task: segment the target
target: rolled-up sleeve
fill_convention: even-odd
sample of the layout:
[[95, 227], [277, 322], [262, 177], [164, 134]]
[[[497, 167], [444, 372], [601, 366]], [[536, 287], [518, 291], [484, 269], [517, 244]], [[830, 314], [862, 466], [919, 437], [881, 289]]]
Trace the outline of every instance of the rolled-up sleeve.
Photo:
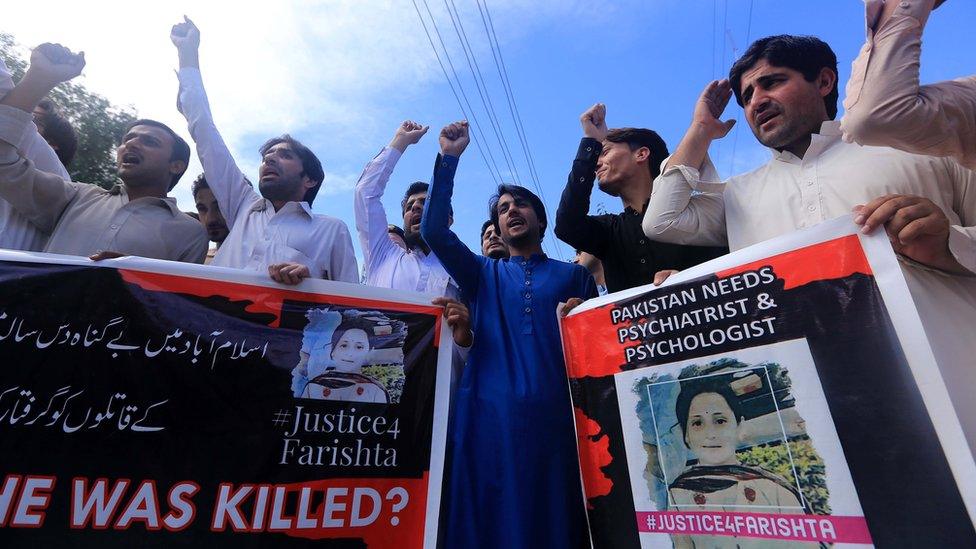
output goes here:
[[650, 200], [641, 227], [648, 238], [666, 243], [717, 246], [727, 245], [724, 203], [722, 193], [725, 185], [718, 182], [718, 174], [707, 156], [701, 170], [682, 165], [667, 167], [668, 158], [662, 162], [662, 173], [654, 180]]

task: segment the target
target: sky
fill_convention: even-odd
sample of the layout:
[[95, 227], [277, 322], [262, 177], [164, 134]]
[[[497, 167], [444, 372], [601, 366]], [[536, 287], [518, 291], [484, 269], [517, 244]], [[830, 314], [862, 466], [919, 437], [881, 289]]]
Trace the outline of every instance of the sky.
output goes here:
[[[630, 126], [654, 128], [673, 150], [686, 130], [697, 95], [710, 80], [722, 78], [752, 40], [774, 34], [812, 34], [828, 42], [837, 54], [842, 91], [864, 37], [863, 4], [856, 0], [660, 0], [595, 2], [584, 0], [285, 0], [277, 2], [173, 0], [151, 4], [103, 0], [87, 2], [39, 1], [6, 5], [1, 29], [26, 47], [50, 40], [86, 52], [87, 66], [77, 82], [142, 116], [164, 121], [190, 141], [185, 121], [175, 108], [177, 56], [169, 38], [170, 28], [186, 14], [201, 28], [201, 67], [216, 123], [243, 171], [256, 181], [260, 143], [287, 131], [310, 147], [323, 162], [327, 177], [312, 210], [342, 219], [348, 224], [362, 266], [352, 207], [354, 185], [364, 166], [391, 138], [400, 121], [411, 119], [430, 126], [429, 133], [403, 156], [392, 176], [384, 200], [391, 223], [402, 223], [399, 204], [408, 183], [431, 177], [440, 127], [467, 116], [475, 138], [460, 160], [454, 193], [455, 231], [473, 250], [480, 250], [479, 232], [498, 181], [519, 183], [542, 194], [552, 221], [582, 133], [578, 116], [596, 101], [607, 104], [609, 127]], [[971, 46], [976, 1], [950, 0], [933, 14], [925, 31], [921, 81], [932, 82], [975, 73]], [[769, 152], [756, 142], [733, 101], [723, 117], [741, 120], [727, 137], [712, 144], [711, 154], [723, 177], [749, 170], [768, 160]], [[189, 182], [202, 170], [195, 156], [174, 195], [183, 211], [194, 211]], [[570, 260], [574, 251], [556, 239], [549, 226], [543, 247], [550, 256]], [[620, 200], [594, 189], [591, 211], [620, 212]]]

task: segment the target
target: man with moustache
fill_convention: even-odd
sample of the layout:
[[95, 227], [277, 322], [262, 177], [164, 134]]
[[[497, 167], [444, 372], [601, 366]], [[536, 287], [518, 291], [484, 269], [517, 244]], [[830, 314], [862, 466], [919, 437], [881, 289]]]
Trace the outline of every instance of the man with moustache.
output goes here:
[[287, 134], [269, 140], [259, 149], [263, 159], [259, 169], [259, 194], [247, 183], [214, 123], [199, 67], [200, 30], [188, 19], [174, 26], [170, 37], [179, 52], [179, 88], [178, 106], [186, 118], [209, 185], [230, 228], [230, 232], [214, 256], [211, 265], [258, 271], [267, 271], [273, 280], [287, 284], [296, 284], [308, 277], [356, 283], [360, 279], [348, 227], [337, 218], [312, 212], [311, 205], [322, 184], [324, 173], [321, 163], [312, 151]]
[[[659, 172], [661, 163], [668, 155], [667, 145], [654, 131], [642, 128], [607, 129], [605, 105], [599, 102], [582, 114], [580, 120], [584, 133], [556, 214], [555, 234], [575, 249], [591, 254], [603, 263], [607, 291], [614, 292], [651, 283], [656, 271], [668, 269], [684, 269], [727, 253], [726, 248], [677, 245], [655, 241], [643, 234], [641, 223], [652, 189], [652, 182]], [[618, 214], [589, 215], [590, 197], [595, 178], [599, 180], [599, 187], [603, 192], [621, 199], [624, 210]]]
[[493, 222], [490, 219], [483, 224], [481, 231], [481, 237], [482, 255], [490, 259], [504, 259], [510, 256], [507, 247], [502, 240]]
[[540, 245], [548, 222], [542, 201], [527, 189], [514, 185], [501, 185], [489, 205], [490, 217], [512, 255], [506, 259], [490, 259], [471, 252], [449, 228], [451, 198], [458, 159], [469, 142], [467, 122], [453, 123], [440, 132], [440, 148], [420, 231], [469, 302], [476, 336], [456, 394], [454, 419], [449, 436], [449, 458], [453, 465], [451, 478], [447, 481], [444, 547], [580, 547], [588, 545], [571, 406], [555, 311], [559, 302], [597, 296], [593, 279], [583, 267], [546, 258]]
[[207, 249], [206, 234], [199, 223], [178, 209], [175, 199], [167, 196], [185, 171], [190, 153], [188, 145], [166, 125], [152, 120], [137, 120], [128, 127], [117, 149], [118, 175], [122, 183], [109, 190], [94, 185], [73, 182], [56, 174], [40, 170], [17, 150], [27, 133], [36, 131], [32, 123], [32, 112], [39, 102], [58, 84], [78, 76], [85, 64], [84, 57], [56, 44], [43, 44], [33, 50], [30, 66], [23, 79], [0, 100], [0, 197], [39, 231], [51, 235], [42, 251], [53, 253], [90, 256], [94, 259], [124, 255], [133, 255], [159, 259], [202, 263]]
[[210, 264], [220, 246], [226, 238], [229, 232], [226, 222], [221, 212], [217, 201], [205, 178], [205, 174], [200, 174], [193, 182], [191, 189], [200, 223], [204, 226], [210, 240], [215, 246], [209, 249], [204, 264]]
[[[696, 104], [691, 125], [656, 182], [642, 227], [649, 237], [675, 243], [718, 245], [727, 244], [734, 250], [853, 212], [855, 221], [866, 234], [883, 226], [893, 246], [970, 448], [976, 450], [976, 369], [971, 358], [976, 355], [976, 339], [970, 335], [976, 323], [976, 174], [950, 157], [923, 156], [888, 148], [844, 143], [836, 117], [838, 96], [836, 57], [828, 45], [816, 38], [782, 35], [763, 38], [753, 43], [730, 70], [730, 80], [710, 82]], [[711, 142], [726, 135], [735, 122], [719, 120], [733, 93], [757, 139], [772, 151], [773, 159], [757, 169], [721, 182], [706, 153]]]
[[388, 220], [382, 201], [386, 186], [399, 159], [409, 146], [418, 142], [429, 128], [408, 120], [404, 121], [397, 129], [393, 138], [366, 166], [355, 188], [354, 203], [357, 230], [364, 255], [367, 275], [367, 285], [456, 298], [458, 294], [456, 285], [420, 235], [420, 222], [428, 191], [428, 183], [416, 182], [409, 185], [401, 202], [403, 237], [407, 250], [399, 246], [390, 239]]

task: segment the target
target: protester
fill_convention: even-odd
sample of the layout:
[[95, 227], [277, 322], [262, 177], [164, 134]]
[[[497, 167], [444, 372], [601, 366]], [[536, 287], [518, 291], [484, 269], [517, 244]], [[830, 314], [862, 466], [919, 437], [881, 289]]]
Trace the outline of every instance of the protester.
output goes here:
[[549, 259], [542, 252], [541, 242], [548, 222], [540, 199], [522, 186], [502, 185], [490, 204], [490, 216], [512, 255], [509, 259], [495, 260], [472, 253], [449, 228], [454, 177], [458, 160], [469, 141], [467, 122], [459, 122], [446, 126], [440, 133], [440, 147], [420, 232], [469, 300], [476, 335], [456, 396], [456, 411], [449, 439], [452, 474], [447, 487], [445, 547], [580, 547], [586, 545], [586, 527], [569, 394], [555, 311], [558, 304], [574, 297], [592, 298], [597, 292], [591, 276], [582, 267]]
[[416, 182], [408, 186], [401, 203], [405, 249], [396, 245], [390, 238], [388, 220], [382, 201], [386, 186], [399, 158], [409, 146], [418, 142], [429, 128], [408, 120], [398, 127], [392, 140], [366, 166], [355, 188], [354, 209], [357, 229], [366, 265], [367, 285], [457, 298], [457, 287], [441, 263], [421, 237], [419, 228], [428, 189], [428, 183]]
[[33, 111], [33, 118], [39, 133], [56, 153], [60, 161], [65, 168], [69, 167], [77, 151], [78, 143], [77, 134], [69, 121], [59, 113], [52, 102], [44, 98]]
[[483, 224], [481, 231], [481, 237], [482, 255], [490, 259], [505, 259], [510, 256], [508, 249], [495, 227], [494, 223], [490, 219]]
[[593, 277], [596, 284], [599, 295], [606, 295], [608, 292], [606, 285], [603, 265], [601, 261], [591, 254], [581, 250], [576, 250], [576, 254], [573, 263], [583, 266]]
[[942, 2], [934, 0], [866, 0], [866, 42], [852, 66], [852, 75], [846, 87], [845, 114], [840, 124], [845, 141], [866, 145], [889, 146], [908, 152], [951, 157], [970, 169], [976, 169], [976, 75], [924, 86], [919, 85], [919, 74], [922, 33], [933, 6]]
[[[17, 250], [40, 251], [44, 249], [48, 235], [42, 232], [23, 215], [11, 206], [6, 200], [0, 199], [0, 248]], [[57, 176], [65, 180], [71, 179], [65, 166], [52, 148], [39, 132], [39, 128], [28, 128], [21, 142], [16, 145], [25, 158], [33, 162], [37, 169]], [[15, 86], [10, 72], [4, 61], [0, 57], [0, 97], [4, 96]]]
[[[953, 159], [910, 154], [883, 147], [865, 147], [842, 142], [836, 117], [838, 100], [836, 58], [828, 45], [814, 37], [780, 36], [767, 37], [754, 42], [730, 70], [730, 79], [708, 84], [695, 106], [692, 124], [656, 182], [643, 226], [648, 236], [670, 242], [717, 245], [727, 243], [734, 250], [855, 211], [854, 221], [867, 233], [883, 225], [897, 254], [950, 395], [971, 447], [976, 449], [976, 403], [971, 396], [976, 387], [976, 368], [971, 367], [976, 345], [970, 330], [976, 323], [976, 176]], [[751, 172], [733, 177], [720, 186], [716, 171], [706, 155], [710, 142], [726, 135], [735, 121], [718, 120], [733, 93], [745, 111], [745, 117], [757, 139], [772, 150], [773, 160]]]
[[[606, 107], [598, 102], [579, 117], [584, 133], [557, 211], [555, 233], [559, 238], [577, 249], [589, 252], [604, 263], [607, 291], [614, 292], [651, 283], [656, 271], [664, 269], [684, 269], [726, 253], [728, 249], [668, 244], [649, 239], [641, 229], [641, 222], [652, 188], [652, 180], [658, 175], [661, 163], [668, 155], [666, 144], [654, 131], [641, 128], [624, 128], [608, 130], [606, 122]], [[588, 215], [594, 178], [599, 178], [599, 189], [620, 199], [625, 210], [618, 214]]]
[[190, 20], [173, 26], [171, 38], [179, 53], [179, 107], [187, 120], [206, 178], [230, 229], [229, 233], [214, 257], [212, 265], [258, 271], [267, 270], [274, 281], [293, 285], [308, 277], [358, 283], [358, 269], [348, 229], [340, 219], [312, 212], [311, 205], [322, 184], [325, 171], [312, 151], [288, 135], [270, 139], [259, 149], [263, 159], [259, 169], [259, 194], [247, 182], [214, 124], [199, 67], [200, 32]]
[[205, 264], [210, 264], [220, 246], [226, 238], [229, 232], [226, 222], [221, 212], [216, 199], [205, 178], [205, 174], [200, 174], [193, 182], [191, 189], [197, 211], [197, 218], [207, 231], [208, 238], [216, 245], [208, 249]]
[[206, 235], [200, 224], [179, 210], [174, 199], [167, 196], [185, 171], [189, 157], [189, 146], [165, 124], [150, 120], [136, 120], [127, 129], [117, 150], [118, 174], [123, 183], [108, 191], [94, 185], [71, 182], [62, 177], [40, 170], [17, 152], [17, 146], [33, 128], [31, 113], [40, 100], [56, 85], [77, 76], [85, 65], [83, 54], [75, 54], [56, 44], [43, 44], [33, 51], [27, 75], [0, 101], [0, 197], [7, 201], [39, 230], [51, 235], [43, 251], [73, 255], [90, 255], [94, 259], [108, 256], [131, 255], [179, 261], [202, 262], [206, 253]]

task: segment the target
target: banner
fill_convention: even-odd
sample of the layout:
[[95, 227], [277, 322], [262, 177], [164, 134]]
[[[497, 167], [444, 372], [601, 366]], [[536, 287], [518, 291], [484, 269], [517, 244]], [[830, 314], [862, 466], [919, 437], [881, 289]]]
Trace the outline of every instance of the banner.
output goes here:
[[449, 330], [441, 330], [441, 309], [431, 305], [429, 296], [308, 279], [295, 289], [276, 284], [258, 273], [132, 258], [97, 263], [65, 256], [2, 252], [0, 256], [0, 464], [0, 547], [124, 547], [167, 546], [431, 548], [435, 547], [448, 408], [451, 352]]
[[663, 287], [646, 286], [589, 301], [562, 320], [562, 333], [574, 408], [591, 536], [595, 547], [814, 547], [860, 545], [919, 547], [976, 546], [976, 469], [894, 254], [883, 232], [867, 237], [846, 217], [733, 253], [675, 275]]

